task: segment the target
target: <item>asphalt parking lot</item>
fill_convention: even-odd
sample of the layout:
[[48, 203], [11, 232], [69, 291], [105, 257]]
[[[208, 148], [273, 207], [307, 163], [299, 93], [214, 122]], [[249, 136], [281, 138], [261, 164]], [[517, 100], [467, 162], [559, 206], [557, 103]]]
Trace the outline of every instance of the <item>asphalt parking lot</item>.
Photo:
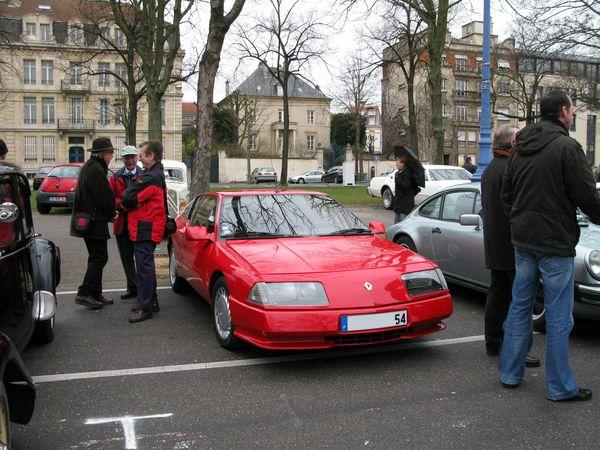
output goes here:
[[[209, 306], [195, 295], [177, 295], [167, 288], [167, 279], [159, 279], [161, 312], [145, 323], [129, 324], [126, 319], [133, 301], [117, 300], [124, 283], [114, 240], [109, 241], [110, 261], [105, 274], [105, 287], [116, 300], [116, 304], [94, 312], [72, 303], [85, 266], [85, 247], [81, 240], [68, 238], [68, 213], [60, 210], [55, 214], [34, 217], [37, 231], [55, 241], [61, 248], [63, 267], [55, 341], [46, 346], [30, 346], [22, 356], [39, 386], [35, 415], [28, 426], [13, 426], [14, 449], [56, 449], [335, 448], [599, 448], [600, 386], [599, 326], [590, 322], [578, 322], [572, 336], [571, 362], [580, 384], [593, 390], [597, 398], [582, 404], [555, 404], [544, 399], [544, 368], [528, 369], [523, 385], [517, 390], [504, 390], [498, 382], [495, 359], [487, 357], [483, 349], [483, 295], [452, 286], [455, 313], [447, 320], [448, 328], [441, 333], [409, 343], [333, 351], [291, 353], [263, 351], [249, 347], [232, 353], [221, 348], [214, 337]], [[380, 220], [390, 226], [393, 212], [368, 207], [351, 209], [365, 221]], [[532, 354], [544, 357], [544, 335], [536, 335]]]

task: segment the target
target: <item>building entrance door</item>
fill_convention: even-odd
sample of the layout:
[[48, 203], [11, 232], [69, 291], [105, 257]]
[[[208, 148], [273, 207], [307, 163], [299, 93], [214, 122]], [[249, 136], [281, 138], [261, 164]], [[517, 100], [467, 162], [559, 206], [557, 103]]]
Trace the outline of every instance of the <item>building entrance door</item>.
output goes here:
[[69, 162], [71, 163], [75, 163], [84, 162], [84, 148], [80, 146], [71, 146], [69, 149]]

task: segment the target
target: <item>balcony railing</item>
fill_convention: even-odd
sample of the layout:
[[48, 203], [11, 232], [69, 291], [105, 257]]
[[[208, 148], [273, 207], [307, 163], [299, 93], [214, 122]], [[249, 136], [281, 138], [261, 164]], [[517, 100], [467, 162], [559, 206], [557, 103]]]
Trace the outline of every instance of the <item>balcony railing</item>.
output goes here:
[[458, 97], [479, 98], [481, 94], [481, 92], [480, 91], [466, 90], [453, 90], [453, 96]]
[[91, 88], [89, 80], [78, 80], [63, 79], [61, 82], [61, 89], [63, 92], [78, 93], [89, 93]]
[[452, 118], [454, 122], [468, 124], [479, 124], [480, 120], [478, 116], [467, 116], [453, 115]]
[[451, 67], [454, 69], [452, 70], [459, 72], [473, 73], [477, 73], [480, 71], [478, 67], [459, 66], [455, 65]]
[[58, 118], [58, 131], [82, 131], [93, 132], [95, 128], [95, 120], [91, 119], [87, 119], [73, 120], [69, 118]]

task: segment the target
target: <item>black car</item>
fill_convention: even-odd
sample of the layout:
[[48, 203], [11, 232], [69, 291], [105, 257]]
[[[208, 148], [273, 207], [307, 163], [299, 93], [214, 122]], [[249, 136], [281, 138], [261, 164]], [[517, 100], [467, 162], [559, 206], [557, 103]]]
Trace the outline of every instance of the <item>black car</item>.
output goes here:
[[329, 169], [326, 172], [322, 177], [321, 182], [324, 183], [343, 183], [343, 166], [334, 166]]
[[53, 167], [54, 166], [43, 166], [38, 168], [38, 169], [34, 175], [33, 180], [33, 190], [37, 190], [40, 186], [44, 179], [46, 177]]
[[32, 340], [39, 343], [50, 342], [54, 337], [54, 317], [56, 309], [56, 289], [60, 280], [60, 251], [51, 241], [39, 237], [34, 231], [30, 200], [30, 189], [28, 180], [18, 167], [8, 163], [0, 162], [0, 374], [0, 448], [10, 448], [9, 421], [26, 424], [32, 417], [35, 399], [35, 387], [18, 353]]

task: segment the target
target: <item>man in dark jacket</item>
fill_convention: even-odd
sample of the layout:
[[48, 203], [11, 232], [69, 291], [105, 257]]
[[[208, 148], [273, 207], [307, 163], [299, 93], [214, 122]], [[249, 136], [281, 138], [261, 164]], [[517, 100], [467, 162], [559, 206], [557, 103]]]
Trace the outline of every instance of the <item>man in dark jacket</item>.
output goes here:
[[395, 189], [393, 205], [393, 209], [395, 213], [395, 223], [399, 222], [405, 218], [407, 214], [411, 212], [415, 205], [414, 198], [419, 191], [413, 172], [412, 166], [408, 161], [408, 156], [405, 154], [399, 154], [401, 147], [394, 147], [397, 171], [395, 175]]
[[163, 151], [162, 143], [156, 139], [141, 143], [139, 156], [144, 169], [141, 180], [130, 187], [125, 193], [121, 203], [122, 207], [128, 211], [128, 225], [129, 235], [134, 244], [135, 261], [137, 274], [138, 300], [129, 321], [133, 323], [143, 321], [152, 317], [152, 313], [159, 310], [157, 298], [154, 252], [157, 244], [160, 243], [164, 234], [167, 214], [166, 205], [166, 185], [163, 167], [161, 163]]
[[[507, 162], [515, 144], [515, 135], [519, 128], [513, 125], [503, 125], [496, 130], [493, 139], [493, 158], [483, 173], [481, 182], [483, 231], [486, 266], [491, 272], [491, 283], [487, 293], [487, 297], [485, 309], [485, 337], [486, 353], [490, 356], [498, 356], [501, 348], [504, 333], [503, 326], [507, 316], [512, 297], [512, 287], [515, 275], [514, 254], [514, 249], [511, 241], [509, 219], [505, 214], [501, 202], [502, 183]], [[539, 367], [540, 361], [536, 358], [528, 357], [526, 365], [530, 367]]]
[[545, 94], [540, 103], [542, 120], [527, 127], [517, 134], [516, 147], [507, 165], [502, 190], [502, 201], [510, 217], [511, 236], [515, 251], [516, 274], [512, 294], [513, 298], [506, 323], [499, 368], [501, 383], [508, 388], [518, 387], [523, 378], [526, 355], [532, 339], [532, 308], [539, 275], [543, 282], [546, 323], [546, 367], [547, 399], [555, 401], [584, 401], [592, 398], [591, 390], [579, 388], [568, 362], [569, 335], [573, 325], [574, 280], [573, 276], [575, 249], [580, 231], [576, 217], [577, 206], [590, 217], [591, 223], [600, 224], [600, 196], [596, 190], [593, 174], [579, 143], [570, 137], [568, 131], [572, 125], [574, 109], [571, 100], [564, 92], [555, 90]]
[[126, 283], [127, 289], [125, 293], [121, 295], [121, 300], [129, 299], [137, 296], [137, 287], [133, 243], [130, 238], [127, 223], [127, 212], [120, 206], [125, 192], [135, 182], [140, 181], [142, 174], [142, 169], [137, 165], [138, 157], [138, 151], [134, 145], [127, 145], [120, 151], [124, 166], [113, 175], [110, 180], [110, 185], [115, 197], [115, 201], [118, 214], [113, 223], [113, 232], [115, 236], [122, 264], [126, 277]]
[[462, 167], [468, 171], [472, 174], [476, 172], [478, 167], [476, 165], [472, 164], [472, 160], [470, 156], [466, 155], [464, 157], [464, 161]]
[[79, 288], [75, 298], [75, 302], [96, 310], [114, 302], [102, 295], [102, 271], [108, 260], [107, 241], [110, 237], [107, 223], [115, 217], [115, 201], [107, 178], [108, 166], [113, 156], [114, 148], [109, 138], [100, 137], [94, 140], [90, 150], [91, 156], [81, 169], [77, 184], [77, 189], [72, 212], [73, 216], [79, 213], [89, 214], [92, 220], [90, 226], [84, 231], [77, 230], [72, 218], [70, 232], [71, 236], [83, 238], [88, 252], [88, 259], [87, 268], [82, 284]]

